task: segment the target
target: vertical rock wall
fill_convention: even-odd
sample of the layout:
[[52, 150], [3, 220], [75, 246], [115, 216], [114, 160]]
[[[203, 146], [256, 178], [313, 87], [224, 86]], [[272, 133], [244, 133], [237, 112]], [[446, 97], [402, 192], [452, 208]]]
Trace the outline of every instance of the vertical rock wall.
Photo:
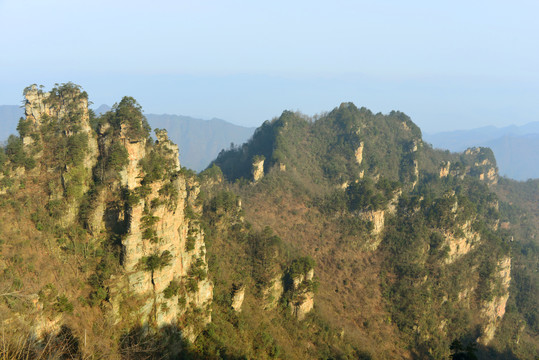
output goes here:
[[[184, 324], [182, 320], [189, 311], [196, 311], [199, 315], [196, 325], [200, 328], [211, 320], [210, 306], [213, 293], [213, 285], [207, 278], [208, 270], [205, 253], [204, 234], [195, 217], [201, 210], [196, 201], [199, 192], [198, 183], [176, 172], [180, 169], [177, 148], [168, 139], [165, 132], [161, 130], [158, 134], [157, 150], [173, 161], [173, 174], [168, 174], [163, 179], [151, 183], [149, 194], [130, 207], [128, 232], [122, 241], [123, 249], [123, 263], [127, 277], [127, 287], [132, 293], [146, 299], [140, 315], [143, 322], [149, 321], [159, 327], [171, 324], [183, 325], [186, 336], [193, 340], [197, 333], [193, 327], [196, 324]], [[124, 143], [129, 155], [129, 162], [122, 174], [122, 185], [132, 192], [136, 192], [144, 176], [140, 162], [147, 153], [145, 141], [131, 141], [126, 138]], [[144, 238], [145, 222], [150, 215], [155, 220], [151, 228], [156, 234], [151, 238]], [[150, 259], [165, 258], [169, 260], [152, 270], [147, 267]], [[166, 188], [176, 192], [176, 198], [167, 199], [163, 192]], [[196, 271], [207, 276], [193, 275]]]
[[256, 182], [261, 179], [264, 175], [264, 159], [259, 159], [261, 160], [254, 160], [252, 166], [252, 171], [253, 181]]
[[[121, 307], [133, 299], [137, 299], [136, 317], [142, 326], [149, 325], [159, 327], [178, 324], [182, 329], [183, 335], [192, 340], [211, 319], [210, 307], [213, 295], [213, 285], [207, 276], [208, 270], [205, 251], [204, 234], [197, 220], [202, 208], [197, 202], [199, 190], [196, 181], [182, 174], [178, 156], [178, 147], [169, 140], [166, 131], [158, 129], [156, 144], [150, 144], [144, 136], [130, 137], [133, 132], [128, 122], [116, 124], [105, 122], [99, 125], [98, 134], [91, 128], [86, 95], [76, 85], [68, 84], [49, 93], [32, 86], [25, 90], [25, 102], [26, 124], [31, 130], [23, 139], [29, 150], [39, 139], [40, 127], [54, 121], [63, 132], [57, 136], [68, 137], [83, 133], [88, 135], [88, 144], [82, 164], [66, 166], [59, 171], [58, 189], [52, 193], [53, 198], [68, 202], [67, 211], [62, 217], [62, 224], [66, 226], [76, 221], [82, 197], [69, 198], [61, 188], [60, 184], [66, 188], [73, 177], [72, 172], [84, 169], [82, 195], [86, 194], [93, 183], [92, 174], [100, 158], [106, 159], [113, 143], [124, 145], [127, 155], [127, 162], [117, 174], [103, 176], [106, 160], [100, 162], [102, 184], [97, 186], [86, 224], [91, 233], [95, 235], [105, 231], [111, 234], [119, 231], [106, 223], [122, 224], [125, 229], [115, 235], [121, 236], [123, 273], [108, 282], [113, 313], [120, 322]], [[144, 182], [145, 174], [142, 162], [154, 150], [168, 165], [164, 173], [156, 179]], [[113, 203], [119, 210], [112, 212], [108, 211]], [[52, 175], [58, 172], [46, 170]], [[124, 196], [130, 194], [131, 200]]]
[[497, 279], [501, 287], [500, 292], [493, 296], [492, 300], [484, 303], [481, 310], [481, 314], [485, 321], [482, 331], [482, 335], [478, 340], [478, 342], [484, 345], [488, 345], [492, 340], [499, 325], [505, 313], [507, 301], [509, 297], [509, 289], [511, 278], [510, 274], [511, 270], [511, 258], [507, 256], [499, 261], [497, 265]]
[[360, 144], [358, 148], [356, 149], [355, 153], [355, 157], [358, 164], [360, 165], [362, 164], [363, 156], [364, 142], [360, 142]]

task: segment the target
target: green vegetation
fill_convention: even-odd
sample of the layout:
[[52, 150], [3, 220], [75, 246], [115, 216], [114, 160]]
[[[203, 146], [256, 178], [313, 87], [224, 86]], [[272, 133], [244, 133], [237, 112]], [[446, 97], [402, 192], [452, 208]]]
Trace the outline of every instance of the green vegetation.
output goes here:
[[[284, 164], [295, 169], [304, 176], [309, 176], [316, 185], [326, 181], [333, 182], [342, 182], [356, 179], [361, 171], [383, 174], [390, 180], [395, 181], [400, 179], [407, 181], [412, 178], [414, 171], [410, 166], [415, 158], [413, 145], [420, 141], [421, 133], [405, 114], [394, 112], [386, 116], [379, 114], [375, 115], [365, 108], [358, 109], [352, 103], [344, 103], [338, 108], [314, 121], [301, 114], [286, 111], [277, 119], [265, 122], [255, 133], [249, 142], [237, 148], [221, 152], [214, 163], [221, 168], [226, 177], [230, 180], [249, 177], [252, 163], [256, 157], [266, 157], [265, 169], [267, 170], [278, 164]], [[362, 145], [364, 155], [360, 165], [355, 157], [355, 151]]]
[[296, 276], [301, 274], [305, 274], [311, 270], [314, 269], [315, 265], [315, 261], [312, 257], [306, 256], [307, 257], [302, 257], [293, 260], [288, 270], [288, 273], [292, 278]]
[[143, 270], [148, 271], [153, 273], [154, 271], [163, 269], [165, 267], [170, 265], [171, 260], [172, 256], [169, 251], [163, 251], [160, 255], [156, 253], [149, 256], [145, 256], [141, 258], [141, 265]]
[[151, 183], [162, 179], [165, 174], [172, 164], [173, 159], [168, 158], [159, 153], [158, 151], [154, 150], [141, 160], [140, 164], [145, 174], [144, 183]]
[[35, 160], [30, 156], [26, 152], [23, 147], [22, 140], [14, 135], [10, 135], [7, 141], [7, 144], [3, 152], [5, 154], [4, 161], [5, 163], [5, 156], [9, 160], [13, 169], [19, 167], [23, 167], [28, 170], [29, 170], [35, 167]]
[[217, 165], [213, 164], [212, 165], [202, 172], [200, 173], [200, 177], [202, 181], [206, 181], [209, 180], [219, 182], [223, 180], [224, 176], [222, 171]]
[[217, 193], [210, 201], [206, 208], [208, 212], [215, 213], [223, 212], [226, 213], [232, 211], [236, 209], [238, 204], [238, 196], [233, 193], [234, 192], [224, 190]]
[[166, 299], [172, 298], [174, 296], [178, 295], [178, 293], [181, 287], [181, 284], [176, 280], [172, 280], [164, 291], [164, 295]]
[[125, 130], [123, 134], [125, 136], [129, 139], [137, 141], [148, 138], [151, 130], [146, 119], [142, 113], [142, 108], [134, 98], [126, 96], [119, 103], [115, 104], [110, 111], [102, 115], [98, 120], [96, 125], [98, 126], [106, 123], [110, 124], [114, 131], [118, 133], [121, 131], [123, 125]]
[[[480, 148], [457, 154], [436, 150], [421, 141], [421, 131], [400, 111], [384, 115], [347, 103], [314, 118], [285, 110], [280, 117], [264, 123], [247, 143], [222, 152], [211, 167], [198, 176], [187, 168], [177, 169], [176, 153], [161, 130], [156, 130], [157, 142], [152, 140], [140, 106], [128, 96], [100, 118], [87, 111], [87, 95], [75, 84], [59, 84], [48, 95], [34, 87], [26, 89], [44, 96], [47, 112], [19, 122], [20, 137], [12, 136], [0, 151], [1, 190], [0, 249], [0, 314], [7, 319], [22, 318], [21, 322], [6, 322], [0, 357], [9, 358], [20, 349], [29, 357], [102, 358], [258, 358], [262, 359], [481, 358], [537, 358], [539, 306], [537, 266], [539, 254], [537, 243], [539, 190], [537, 181], [518, 183], [496, 178], [495, 160], [490, 149]], [[56, 318], [61, 329], [42, 336], [54, 342], [17, 342], [17, 336], [35, 331], [24, 323]], [[264, 177], [255, 183], [250, 180], [253, 163], [264, 159]], [[488, 320], [497, 330], [487, 346], [481, 339]], [[486, 309], [504, 310], [506, 315], [489, 314]], [[196, 340], [191, 344], [180, 334], [192, 334]], [[214, 291], [211, 302], [199, 300]], [[54, 349], [39, 355], [48, 345]], [[55, 348], [67, 344], [72, 350]]]
[[[378, 114], [343, 103], [339, 108], [312, 120], [287, 111], [279, 118], [263, 124], [248, 143], [221, 153], [215, 162], [228, 180], [237, 180], [234, 188], [242, 195], [247, 216], [259, 226], [269, 223], [278, 225], [280, 242], [310, 249], [317, 262], [323, 262], [332, 276], [320, 279], [322, 291], [330, 298], [343, 296], [342, 305], [348, 317], [366, 318], [365, 312], [354, 310], [354, 301], [346, 299], [351, 281], [358, 286], [373, 287], [373, 282], [351, 279], [350, 274], [374, 271], [356, 264], [359, 258], [371, 257], [371, 264], [380, 261], [379, 272], [371, 276], [378, 281], [387, 313], [387, 323], [396, 326], [403, 342], [420, 358], [445, 358], [452, 355], [451, 343], [455, 341], [469, 342], [479, 336], [478, 329], [486, 317], [480, 312], [487, 302], [498, 301], [507, 291], [500, 276], [500, 266], [511, 253], [511, 233], [498, 225], [507, 210], [492, 190], [495, 161], [490, 150], [485, 148], [471, 149], [462, 155], [436, 150], [422, 143], [420, 130], [402, 113]], [[385, 210], [383, 230], [376, 241], [371, 234], [373, 224], [362, 219], [358, 212]], [[253, 187], [240, 179], [250, 177], [250, 166], [258, 155], [264, 155], [266, 176]], [[384, 325], [374, 318], [362, 321], [372, 329], [373, 323], [381, 329]], [[530, 291], [522, 290], [526, 299], [538, 297], [533, 284]], [[492, 341], [500, 352], [505, 334]], [[357, 250], [377, 248], [371, 255], [363, 255]], [[342, 286], [347, 290], [342, 296], [327, 292], [326, 286], [341, 294]], [[524, 348], [511, 345], [512, 351], [522, 352]], [[528, 274], [525, 280], [517, 280], [529, 285], [531, 278]], [[442, 176], [440, 170], [444, 165], [449, 171]], [[534, 305], [521, 302], [522, 306], [531, 309]], [[280, 169], [277, 164], [286, 164], [285, 172]], [[480, 347], [477, 351], [483, 355], [486, 348]], [[452, 354], [459, 357], [460, 349]]]
[[375, 185], [371, 179], [367, 179], [352, 183], [347, 187], [346, 192], [347, 203], [349, 211], [364, 210], [377, 210], [384, 209], [390, 201], [396, 197], [395, 191], [399, 188], [399, 183], [386, 180], [386, 179], [381, 178]]
[[127, 151], [121, 143], [115, 142], [109, 147], [108, 156], [106, 162], [106, 168], [111, 171], [116, 172], [120, 171], [127, 165], [128, 159], [128, 155]]
[[74, 308], [73, 304], [71, 303], [65, 295], [62, 295], [57, 297], [57, 301], [54, 305], [54, 309], [59, 312], [65, 312], [72, 313]]
[[206, 279], [207, 275], [205, 262], [200, 258], [197, 258], [191, 265], [191, 266], [188, 272], [188, 275], [190, 279], [194, 279], [198, 281], [201, 281]]
[[145, 215], [141, 217], [141, 222], [140, 229], [142, 232], [142, 237], [143, 239], [151, 241], [153, 243], [158, 243], [159, 239], [157, 235], [157, 233], [154, 228], [154, 225], [159, 221], [159, 217], [151, 215]]

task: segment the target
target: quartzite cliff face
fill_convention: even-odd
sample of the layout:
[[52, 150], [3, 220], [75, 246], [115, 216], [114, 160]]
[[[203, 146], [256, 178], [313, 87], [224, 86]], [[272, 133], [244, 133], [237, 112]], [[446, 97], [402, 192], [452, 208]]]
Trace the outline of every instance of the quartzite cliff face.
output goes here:
[[[40, 91], [34, 85], [25, 91], [26, 132], [21, 134], [28, 153], [32, 153], [37, 161], [43, 161], [44, 168], [49, 161], [41, 149], [46, 148], [45, 128], [54, 125], [58, 136], [69, 144], [78, 135], [83, 150], [82, 163], [66, 162], [60, 167], [59, 176], [51, 176], [50, 195], [52, 203], [63, 208], [61, 222], [66, 225], [78, 220], [83, 199], [90, 198], [85, 217], [86, 226], [95, 235], [120, 239], [123, 272], [112, 279], [107, 279], [109, 299], [116, 322], [122, 321], [120, 308], [128, 301], [135, 297], [141, 305], [133, 311], [141, 326], [179, 325], [191, 341], [211, 319], [212, 283], [208, 278], [204, 234], [197, 220], [202, 208], [197, 199], [199, 189], [197, 181], [182, 173], [178, 158], [178, 148], [168, 138], [165, 130], [156, 130], [157, 140], [153, 143], [145, 133], [143, 117], [135, 102], [122, 100], [93, 130], [91, 126], [86, 95], [78, 87], [69, 85], [49, 93]], [[54, 168], [48, 168], [47, 173], [54, 174]], [[72, 182], [78, 186], [73, 190]]]

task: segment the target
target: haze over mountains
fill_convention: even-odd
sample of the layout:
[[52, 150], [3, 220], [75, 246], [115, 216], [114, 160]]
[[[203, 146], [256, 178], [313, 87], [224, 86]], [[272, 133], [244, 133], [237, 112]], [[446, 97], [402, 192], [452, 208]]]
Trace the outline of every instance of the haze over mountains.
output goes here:
[[24, 115], [24, 109], [16, 105], [0, 105], [0, 143], [6, 140], [10, 134], [16, 134], [16, 129], [18, 122], [19, 118]]
[[[474, 129], [435, 133], [425, 133], [423, 138], [437, 148], [458, 152], [474, 146], [490, 147], [494, 152], [501, 175], [521, 181], [531, 178], [539, 178], [539, 157], [535, 156], [539, 151], [539, 122], [533, 122], [520, 126], [513, 125], [500, 128], [492, 126], [478, 128]], [[145, 114], [152, 128], [167, 128], [172, 141], [180, 145], [180, 160], [183, 166], [199, 171], [204, 170], [222, 149], [228, 149], [232, 143], [241, 144], [247, 140], [253, 133], [255, 128], [244, 127], [219, 119], [204, 120], [182, 115], [158, 114]], [[5, 141], [10, 134], [15, 134], [18, 120], [23, 114], [23, 109], [15, 105], [0, 105], [0, 142]], [[102, 105], [94, 110], [98, 115], [110, 110], [110, 106]]]
[[525, 180], [539, 177], [539, 159], [536, 155], [539, 151], [539, 122], [532, 122], [521, 126], [517, 126], [513, 125], [501, 128], [490, 126], [467, 130], [459, 130], [455, 131], [430, 134], [428, 133], [424, 134], [424, 139], [435, 147], [452, 151], [459, 152], [473, 146], [482, 146], [491, 148], [495, 155], [500, 174], [518, 180]]

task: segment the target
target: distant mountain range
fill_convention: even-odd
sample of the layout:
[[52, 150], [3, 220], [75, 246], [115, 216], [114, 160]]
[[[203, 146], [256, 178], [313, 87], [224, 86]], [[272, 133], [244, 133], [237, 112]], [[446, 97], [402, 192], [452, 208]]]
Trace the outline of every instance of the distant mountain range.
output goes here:
[[206, 168], [212, 160], [216, 158], [219, 153], [222, 149], [228, 149], [232, 143], [237, 144], [241, 144], [247, 141], [253, 133], [256, 128], [249, 128], [236, 125], [220, 119], [202, 120], [186, 116], [165, 114], [161, 115], [153, 114], [146, 114], [149, 124], [154, 128], [168, 129], [169, 138], [174, 142], [179, 145], [180, 155], [180, 161], [182, 165], [195, 170], [200, 171]]
[[[250, 128], [236, 125], [220, 119], [203, 120], [181, 115], [155, 114], [145, 114], [152, 128], [166, 128], [171, 140], [180, 146], [180, 161], [182, 165], [197, 171], [203, 170], [216, 157], [222, 149], [228, 149], [231, 143], [242, 144], [253, 134], [255, 128]], [[0, 142], [5, 141], [10, 134], [15, 134], [19, 118], [24, 115], [24, 110], [18, 106], [5, 105], [0, 107]], [[98, 116], [111, 109], [109, 105], [102, 105], [94, 110]]]
[[513, 125], [506, 127], [499, 128], [492, 126], [484, 127], [468, 130], [461, 130], [429, 134], [424, 134], [424, 140], [430, 143], [437, 148], [460, 152], [472, 146], [481, 146], [490, 147], [494, 152], [501, 175], [518, 180], [526, 180], [530, 178], [539, 178], [539, 158], [537, 155], [539, 152], [539, 122], [533, 122], [520, 126]]

